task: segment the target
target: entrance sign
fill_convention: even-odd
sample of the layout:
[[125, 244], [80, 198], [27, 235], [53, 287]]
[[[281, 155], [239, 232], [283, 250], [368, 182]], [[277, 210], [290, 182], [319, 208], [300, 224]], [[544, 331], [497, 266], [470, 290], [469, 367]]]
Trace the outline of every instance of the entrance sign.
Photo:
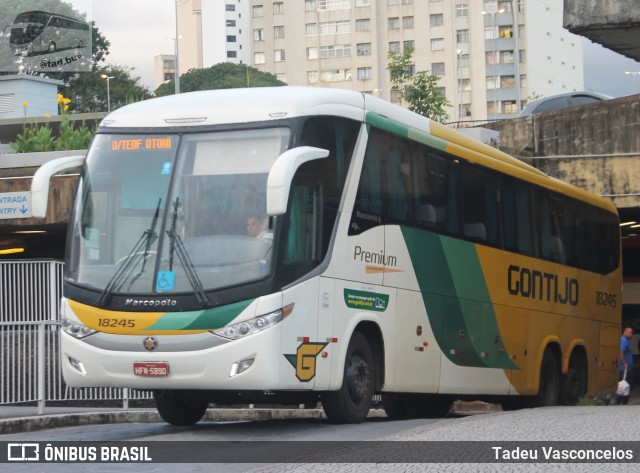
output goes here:
[[0, 219], [9, 219], [28, 218], [32, 217], [31, 204], [31, 191], [25, 191], [23, 192], [18, 192], [0, 193]]

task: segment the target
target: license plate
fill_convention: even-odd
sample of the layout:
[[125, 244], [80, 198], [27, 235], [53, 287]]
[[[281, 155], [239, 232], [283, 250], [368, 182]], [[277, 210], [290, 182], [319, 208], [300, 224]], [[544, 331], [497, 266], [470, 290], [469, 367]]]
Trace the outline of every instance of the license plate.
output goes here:
[[133, 372], [135, 376], [152, 377], [163, 377], [169, 375], [169, 364], [166, 362], [133, 362]]

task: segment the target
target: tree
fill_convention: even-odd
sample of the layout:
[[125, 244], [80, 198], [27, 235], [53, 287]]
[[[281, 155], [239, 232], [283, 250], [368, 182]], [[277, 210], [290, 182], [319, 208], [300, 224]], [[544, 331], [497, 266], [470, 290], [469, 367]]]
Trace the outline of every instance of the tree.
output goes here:
[[442, 123], [449, 118], [444, 108], [452, 105], [441, 92], [438, 86], [439, 77], [427, 71], [421, 71], [411, 76], [412, 57], [414, 52], [413, 46], [408, 46], [402, 51], [389, 51], [388, 56], [388, 61], [387, 69], [390, 73], [391, 89], [399, 93], [400, 106], [405, 99], [407, 101], [409, 110]]
[[413, 78], [410, 84], [406, 85], [404, 91], [404, 95], [409, 105], [409, 110], [442, 123], [448, 119], [448, 115], [445, 111], [445, 108], [451, 105], [451, 104], [442, 93], [438, 85], [439, 77], [426, 71], [419, 71]]
[[109, 107], [107, 100], [107, 82], [102, 76], [112, 77], [109, 81], [110, 109], [113, 110], [130, 103], [150, 98], [151, 92], [139, 83], [140, 78], [132, 76], [132, 69], [121, 66], [94, 67], [91, 72], [79, 73], [69, 80], [68, 86], [64, 90], [64, 95], [71, 99], [69, 106], [71, 112], [81, 113], [107, 111]]
[[[287, 85], [280, 81], [272, 74], [260, 71], [252, 67], [242, 64], [235, 64], [226, 62], [202, 69], [192, 69], [184, 74], [180, 75], [180, 91], [185, 92], [205, 90], [235, 88], [277, 86]], [[175, 85], [173, 80], [172, 80], [156, 88], [155, 95], [157, 96], [172, 95], [175, 91]]]

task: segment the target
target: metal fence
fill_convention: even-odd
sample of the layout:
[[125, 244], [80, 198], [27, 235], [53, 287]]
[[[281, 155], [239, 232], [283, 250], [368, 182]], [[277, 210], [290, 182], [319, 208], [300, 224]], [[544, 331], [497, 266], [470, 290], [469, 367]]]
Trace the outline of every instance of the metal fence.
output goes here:
[[30, 402], [38, 402], [38, 409], [41, 414], [47, 401], [97, 400], [122, 400], [126, 409], [129, 399], [150, 399], [151, 392], [113, 388], [74, 389], [66, 386], [62, 377], [59, 359], [60, 300], [62, 295], [62, 276], [63, 264], [58, 261], [0, 261], [0, 405]]

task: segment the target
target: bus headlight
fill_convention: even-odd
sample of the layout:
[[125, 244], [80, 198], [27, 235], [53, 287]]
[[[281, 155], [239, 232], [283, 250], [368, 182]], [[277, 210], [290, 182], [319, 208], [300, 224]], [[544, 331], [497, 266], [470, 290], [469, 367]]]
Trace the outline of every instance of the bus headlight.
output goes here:
[[96, 332], [96, 331], [84, 325], [77, 321], [75, 321], [64, 316], [62, 316], [61, 323], [62, 329], [68, 334], [78, 339], [86, 337]]
[[223, 327], [212, 331], [215, 334], [224, 338], [235, 340], [267, 329], [275, 325], [281, 321], [292, 312], [294, 304], [290, 304], [282, 309], [256, 318]]

